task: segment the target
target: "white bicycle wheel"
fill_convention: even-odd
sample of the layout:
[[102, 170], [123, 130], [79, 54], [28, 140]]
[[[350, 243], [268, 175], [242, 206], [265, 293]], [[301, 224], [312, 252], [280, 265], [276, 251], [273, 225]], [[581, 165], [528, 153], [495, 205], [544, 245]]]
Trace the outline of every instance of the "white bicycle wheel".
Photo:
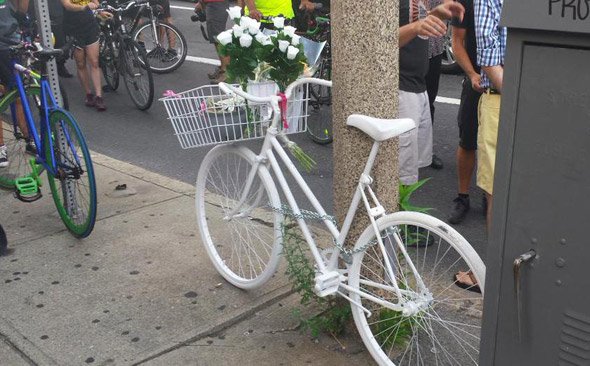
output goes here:
[[214, 148], [205, 156], [198, 173], [196, 188], [196, 214], [202, 240], [209, 256], [219, 273], [228, 281], [239, 288], [248, 289], [259, 287], [269, 280], [276, 270], [282, 249], [281, 232], [282, 215], [272, 208], [280, 208], [280, 199], [273, 180], [267, 168], [261, 165], [255, 174], [253, 182], [242, 204], [240, 203], [255, 161], [255, 154], [247, 148], [227, 145], [221, 145]]
[[[367, 297], [351, 292], [350, 298], [371, 312], [370, 316], [360, 307], [351, 302], [353, 316], [360, 335], [374, 359], [381, 365], [478, 365], [485, 273], [485, 266], [477, 253], [463, 237], [447, 224], [431, 216], [415, 212], [398, 212], [382, 218], [377, 222], [386, 253], [382, 254], [372, 227], [367, 228], [357, 242], [355, 249], [367, 248], [355, 255], [349, 271], [348, 284], [362, 293], [390, 304], [405, 304], [406, 314]], [[482, 294], [456, 286], [455, 273], [471, 271], [480, 287]], [[390, 263], [402, 298], [394, 291], [386, 260]], [[400, 240], [407, 252], [406, 257], [400, 249], [396, 237]], [[420, 289], [418, 276], [425, 284], [425, 292]], [[411, 265], [415, 267], [419, 276], [414, 275]]]

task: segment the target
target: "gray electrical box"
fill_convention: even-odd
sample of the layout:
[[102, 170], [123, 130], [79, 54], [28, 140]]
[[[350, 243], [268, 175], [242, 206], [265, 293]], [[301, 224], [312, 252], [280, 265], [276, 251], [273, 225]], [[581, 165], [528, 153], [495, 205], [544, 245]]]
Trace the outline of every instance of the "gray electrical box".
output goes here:
[[505, 63], [493, 199], [494, 209], [487, 258], [487, 273], [480, 364], [500, 366], [590, 365], [590, 2], [585, 0], [504, 0], [501, 24], [508, 28], [508, 43]]

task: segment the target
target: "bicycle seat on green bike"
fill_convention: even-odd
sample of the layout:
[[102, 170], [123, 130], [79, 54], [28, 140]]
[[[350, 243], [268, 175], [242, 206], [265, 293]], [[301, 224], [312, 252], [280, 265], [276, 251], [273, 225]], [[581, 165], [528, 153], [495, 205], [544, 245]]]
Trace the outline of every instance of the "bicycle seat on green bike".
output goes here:
[[415, 122], [411, 119], [407, 118], [397, 119], [382, 119], [356, 114], [348, 116], [347, 125], [355, 127], [359, 129], [368, 135], [376, 141], [380, 142], [398, 136], [415, 128]]

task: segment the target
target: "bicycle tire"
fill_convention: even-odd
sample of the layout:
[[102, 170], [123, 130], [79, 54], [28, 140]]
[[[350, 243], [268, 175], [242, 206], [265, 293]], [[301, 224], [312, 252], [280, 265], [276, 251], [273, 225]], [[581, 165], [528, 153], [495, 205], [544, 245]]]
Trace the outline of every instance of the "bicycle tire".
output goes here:
[[[310, 121], [311, 118], [308, 118], [307, 132], [312, 141], [321, 145], [326, 145], [333, 142], [332, 122], [330, 118], [320, 118], [316, 121]], [[309, 88], [310, 96], [310, 102], [317, 110], [323, 105], [331, 105], [331, 88], [315, 84], [311, 84]], [[330, 80], [330, 73], [327, 59], [323, 59], [320, 64], [320, 66], [314, 75], [314, 77], [326, 80]]]
[[[415, 212], [398, 212], [379, 219], [377, 224], [382, 237], [386, 255], [379, 249], [373, 228], [369, 226], [359, 238], [354, 248], [358, 251], [349, 270], [349, 285], [363, 293], [371, 295], [385, 302], [396, 303], [400, 300], [393, 290], [392, 281], [388, 279], [385, 257], [395, 271], [396, 280], [406, 299], [416, 298], [420, 300], [431, 293], [432, 299], [426, 302], [428, 306], [418, 309], [415, 314], [403, 314], [356, 293], [350, 292], [353, 317], [361, 338], [375, 360], [381, 365], [418, 365], [477, 364], [479, 353], [479, 344], [485, 275], [485, 266], [479, 256], [467, 241], [450, 226], [431, 216]], [[480, 286], [481, 294], [457, 287], [453, 276], [456, 272], [471, 270]], [[417, 279], [409, 267], [410, 262], [414, 264], [427, 288], [426, 292], [419, 292]], [[408, 251], [408, 257], [403, 256], [396, 243], [395, 237], [399, 238]], [[373, 314], [370, 318], [357, 303], [361, 304]], [[412, 310], [411, 303], [405, 303], [405, 309]], [[458, 337], [452, 331], [462, 331]], [[447, 272], [441, 270], [448, 265]]]
[[121, 44], [120, 53], [121, 70], [123, 79], [129, 95], [136, 107], [141, 110], [148, 110], [152, 104], [154, 96], [154, 84], [152, 72], [144, 49], [140, 47], [137, 43], [131, 39], [127, 39]]
[[[91, 157], [84, 138], [76, 121], [66, 110], [57, 109], [52, 111], [49, 117], [50, 131], [45, 136], [46, 157], [54, 154], [57, 166], [57, 172], [55, 176], [47, 172], [49, 185], [55, 205], [60, 216], [66, 227], [74, 236], [82, 238], [87, 237], [93, 230], [96, 218], [97, 204], [96, 184]], [[49, 142], [50, 137], [52, 139], [53, 153]]]
[[246, 182], [256, 158], [255, 154], [247, 148], [227, 145], [219, 145], [212, 149], [204, 158], [198, 173], [195, 198], [197, 222], [206, 251], [218, 272], [229, 282], [235, 286], [244, 289], [251, 289], [259, 287], [266, 283], [276, 271], [282, 249], [281, 232], [282, 215], [268, 207], [269, 204], [275, 207], [280, 207], [280, 198], [271, 176], [265, 165], [260, 165], [246, 201], [246, 208], [230, 219], [225, 216], [234, 209]]
[[[34, 155], [27, 153], [26, 148], [27, 140], [19, 124], [12, 120], [10, 125], [4, 123], [0, 120], [0, 128], [3, 128], [4, 143], [7, 148], [9, 163], [8, 167], [0, 168], [0, 187], [7, 189], [14, 189], [16, 179], [32, 176], [32, 167], [30, 163], [33, 158], [34, 160]], [[20, 99], [18, 90], [14, 89], [6, 94], [0, 101], [0, 113], [4, 113], [16, 100]], [[29, 86], [25, 88], [25, 94], [30, 97], [29, 106], [39, 105], [37, 103], [41, 94], [41, 90], [39, 86]], [[37, 116], [33, 107], [31, 110], [34, 118], [40, 119], [40, 111], [37, 109]]]
[[[166, 37], [165, 43], [165, 47], [158, 45], [152, 31], [151, 23], [146, 23], [135, 31], [132, 38], [139, 44], [143, 42], [149, 62], [149, 66], [152, 71], [159, 74], [168, 73], [172, 72], [179, 68], [185, 61], [187, 54], [187, 45], [185, 37], [179, 29], [172, 24], [162, 23], [158, 23], [157, 26], [167, 29], [166, 33], [170, 32], [174, 35], [176, 47], [170, 47], [170, 39]], [[176, 53], [176, 57], [170, 54], [169, 49], [174, 49]]]
[[107, 42], [103, 35], [101, 36], [99, 48], [99, 60], [100, 66], [102, 70], [105, 81], [109, 88], [113, 91], [117, 90], [119, 86], [120, 77], [114, 48], [111, 42]]

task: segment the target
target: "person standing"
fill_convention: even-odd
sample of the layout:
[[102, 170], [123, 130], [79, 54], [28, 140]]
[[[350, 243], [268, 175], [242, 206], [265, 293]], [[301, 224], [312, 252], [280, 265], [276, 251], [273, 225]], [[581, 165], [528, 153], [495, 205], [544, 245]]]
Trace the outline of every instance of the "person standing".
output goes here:
[[[103, 111], [107, 109], [102, 96], [101, 73], [99, 65], [99, 26], [94, 16], [93, 11], [98, 8], [98, 0], [61, 0], [64, 7], [64, 31], [75, 39], [75, 43], [74, 58], [76, 62], [78, 77], [86, 95], [85, 100], [85, 105], [89, 107], [94, 107], [99, 111]], [[91, 80], [93, 85], [95, 94], [90, 87], [90, 86]]]
[[205, 11], [207, 31], [209, 42], [215, 46], [220, 62], [220, 66], [215, 69], [213, 73], [206, 74], [210, 80], [215, 83], [224, 82], [226, 78], [225, 72], [226, 68], [229, 63], [229, 57], [221, 55], [217, 36], [222, 32], [226, 30], [227, 26], [228, 12], [227, 14], [228, 0], [200, 0], [195, 6], [195, 12]]
[[477, 48], [477, 62], [481, 68], [481, 86], [484, 90], [479, 102], [478, 112], [479, 122], [477, 141], [477, 162], [477, 185], [485, 191], [488, 204], [486, 216], [488, 230], [490, 229], [491, 221], [494, 173], [500, 109], [503, 78], [503, 68], [505, 56], [507, 29], [500, 26], [500, 17], [503, 4], [503, 0], [478, 0], [474, 2], [475, 25]]
[[465, 7], [465, 15], [463, 21], [452, 19], [452, 47], [457, 61], [465, 74], [462, 84], [462, 91], [457, 119], [459, 130], [459, 145], [456, 152], [458, 185], [458, 195], [454, 200], [454, 207], [448, 221], [452, 224], [457, 224], [461, 223], [470, 209], [469, 189], [473, 173], [476, 166], [477, 137], [478, 129], [478, 104], [482, 92], [480, 70], [477, 64], [477, 48], [475, 32], [473, 0], [457, 0]]
[[[272, 21], [263, 20], [262, 17], [276, 17], [281, 16], [288, 20], [292, 20], [295, 15], [292, 0], [244, 0], [247, 9], [245, 13], [252, 18], [262, 22], [264, 27], [272, 29]], [[304, 9], [308, 11], [313, 11], [315, 8], [314, 4], [309, 0], [300, 0], [299, 9]]]
[[447, 27], [443, 20], [449, 19], [453, 16], [463, 19], [464, 8], [457, 2], [446, 2], [428, 11], [428, 5], [422, 0], [400, 0], [399, 27], [399, 101], [398, 118], [412, 118], [416, 123], [416, 128], [399, 136], [399, 174], [401, 184], [408, 185], [418, 182], [419, 168], [429, 166], [432, 161], [432, 123], [426, 84], [426, 75], [429, 67], [428, 38], [433, 37], [441, 37], [446, 33]]
[[[429, 37], [429, 65], [428, 72], [426, 76], [426, 84], [432, 123], [434, 123], [434, 116], [435, 108], [434, 103], [438, 94], [442, 60], [444, 49], [444, 36], [442, 37]], [[441, 159], [436, 154], [432, 154], [432, 162], [430, 166], [435, 169], [442, 169], [444, 165]], [[443, 0], [430, 0], [430, 8], [433, 8], [441, 4]]]
[[[55, 38], [55, 43], [54, 48], [61, 48], [66, 44], [65, 38], [65, 34], [63, 24], [64, 9], [61, 0], [48, 0], [49, 13], [51, 21], [51, 29], [53, 34]], [[64, 55], [56, 59], [57, 67], [57, 72], [60, 77], [69, 78], [74, 76], [69, 72], [65, 66], [66, 61], [66, 56]]]
[[[29, 0], [12, 0], [0, 2], [0, 35], [8, 40], [19, 41], [19, 36], [17, 32], [19, 26], [15, 15], [24, 16], [28, 10], [29, 4]], [[11, 61], [10, 44], [0, 39], [0, 84], [4, 85], [7, 89], [14, 85], [12, 66]], [[5, 168], [9, 166], [8, 153], [6, 145], [4, 143], [2, 121], [0, 121], [0, 168]], [[21, 125], [21, 130], [24, 134], [26, 129]], [[23, 121], [19, 119], [19, 125]], [[18, 104], [17, 109], [18, 112]]]

